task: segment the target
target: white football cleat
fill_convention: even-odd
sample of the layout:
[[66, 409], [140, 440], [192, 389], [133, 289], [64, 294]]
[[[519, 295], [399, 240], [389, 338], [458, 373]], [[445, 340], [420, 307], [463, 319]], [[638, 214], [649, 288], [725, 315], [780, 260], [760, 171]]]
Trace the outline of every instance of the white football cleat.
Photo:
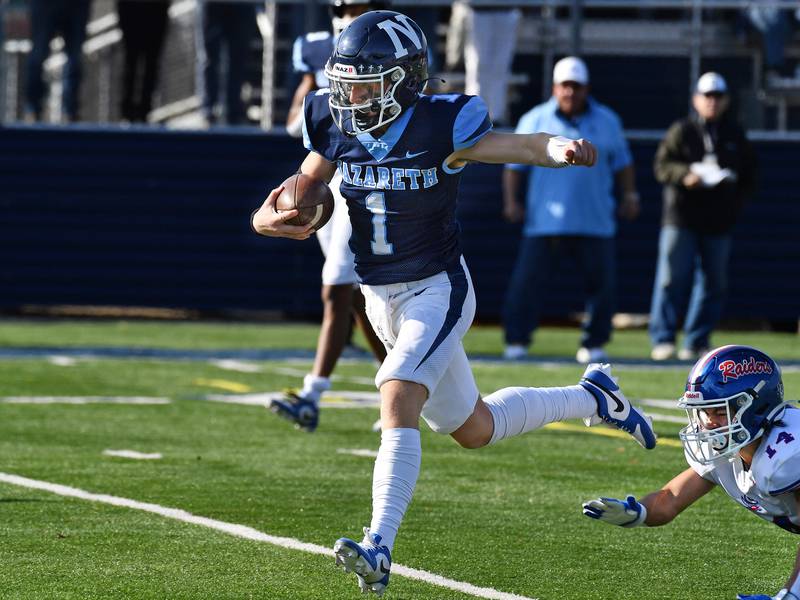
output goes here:
[[596, 424], [601, 420], [618, 428], [632, 435], [640, 445], [647, 449], [652, 449], [656, 446], [657, 438], [652, 425], [652, 419], [630, 403], [625, 397], [611, 373], [611, 367], [607, 364], [589, 364], [580, 382], [581, 386], [594, 396], [597, 403], [597, 414], [583, 420], [589, 426]]

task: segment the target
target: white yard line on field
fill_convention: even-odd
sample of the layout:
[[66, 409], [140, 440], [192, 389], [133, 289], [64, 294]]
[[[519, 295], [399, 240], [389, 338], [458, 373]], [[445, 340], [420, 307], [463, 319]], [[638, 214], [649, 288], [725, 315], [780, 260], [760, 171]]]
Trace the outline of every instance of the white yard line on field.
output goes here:
[[4, 397], [0, 397], [0, 403], [11, 404], [71, 404], [75, 405], [90, 404], [119, 404], [142, 405], [162, 405], [171, 403], [170, 398], [157, 397], [116, 396], [8, 396]]
[[53, 355], [46, 358], [50, 364], [57, 366], [68, 367], [74, 366], [78, 363], [77, 359], [71, 357], [58, 355]]
[[[337, 390], [324, 393], [320, 405], [326, 408], [354, 408], [377, 407], [380, 402], [379, 392]], [[283, 392], [267, 392], [252, 394], [211, 394], [204, 396], [206, 400], [222, 403], [267, 406], [272, 399], [279, 399], [283, 397]], [[676, 401], [672, 400], [644, 399], [633, 399], [634, 404], [652, 407], [672, 409], [677, 409]], [[674, 415], [648, 412], [655, 422], [686, 423], [686, 417], [676, 414]]]
[[[379, 392], [343, 391], [324, 392], [320, 405], [324, 407], [335, 408], [354, 408], [375, 407], [379, 405], [380, 399]], [[266, 392], [264, 393], [242, 394], [208, 394], [204, 396], [205, 400], [221, 403], [266, 406], [272, 399], [280, 399], [284, 397], [283, 392]]]
[[132, 450], [124, 450], [126, 449], [118, 450], [107, 449], [102, 452], [103, 455], [140, 460], [157, 460], [162, 458], [162, 453], [143, 453]]
[[212, 365], [222, 369], [248, 373], [257, 373], [263, 371], [263, 368], [255, 363], [231, 359], [220, 359], [218, 360], [213, 360], [209, 361]]
[[377, 457], [378, 452], [374, 450], [364, 449], [354, 449], [338, 448], [336, 452], [339, 454], [353, 455], [353, 456], [373, 458]]
[[[247, 526], [198, 516], [182, 510], [105, 494], [97, 494], [71, 487], [27, 478], [12, 474], [0, 473], [0, 482], [22, 487], [41, 490], [64, 496], [152, 513], [182, 522], [207, 527], [237, 537], [271, 544], [280, 547], [333, 557], [332, 549], [290, 538], [270, 535]], [[407, 578], [421, 580], [431, 584], [478, 597], [493, 600], [534, 600], [527, 597], [503, 592], [490, 588], [485, 588], [454, 580], [432, 573], [396, 564], [392, 564], [392, 573]]]
[[[308, 369], [265, 365], [263, 368], [264, 371], [271, 372], [276, 374], [292, 376], [302, 378], [308, 373]], [[364, 385], [375, 385], [374, 377], [346, 376], [333, 374], [330, 379], [334, 381], [346, 383], [352, 383]]]
[[646, 398], [639, 399], [635, 399], [633, 403], [645, 406], [663, 408], [683, 411], [683, 409], [679, 409], [677, 402], [677, 398], [670, 400]]

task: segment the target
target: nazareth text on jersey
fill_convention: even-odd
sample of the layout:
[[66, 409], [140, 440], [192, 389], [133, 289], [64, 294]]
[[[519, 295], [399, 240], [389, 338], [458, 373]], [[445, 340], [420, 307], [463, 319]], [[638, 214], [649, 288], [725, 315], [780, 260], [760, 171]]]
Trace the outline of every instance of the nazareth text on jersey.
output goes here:
[[473, 145], [492, 129], [485, 104], [479, 98], [460, 94], [423, 96], [392, 123], [383, 135], [376, 139], [370, 133], [350, 138], [341, 132], [330, 115], [327, 90], [319, 90], [306, 97], [304, 119], [304, 141], [306, 148], [337, 164], [342, 176], [341, 191], [347, 202], [353, 229], [350, 245], [355, 255], [356, 271], [363, 284], [378, 285], [419, 280], [457, 266], [460, 257], [459, 226], [455, 217], [456, 202], [461, 170], [448, 167], [445, 161], [453, 152]]

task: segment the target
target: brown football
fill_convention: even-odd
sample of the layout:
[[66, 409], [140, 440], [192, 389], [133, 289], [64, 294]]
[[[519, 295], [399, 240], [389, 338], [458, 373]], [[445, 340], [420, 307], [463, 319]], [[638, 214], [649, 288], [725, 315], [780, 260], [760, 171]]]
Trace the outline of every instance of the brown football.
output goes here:
[[305, 174], [299, 173], [288, 177], [282, 184], [284, 189], [278, 197], [275, 204], [276, 211], [280, 212], [293, 209], [298, 209], [298, 215], [286, 221], [287, 224], [304, 226], [311, 225], [317, 230], [327, 223], [332, 215], [334, 207], [334, 198], [329, 186], [323, 181]]

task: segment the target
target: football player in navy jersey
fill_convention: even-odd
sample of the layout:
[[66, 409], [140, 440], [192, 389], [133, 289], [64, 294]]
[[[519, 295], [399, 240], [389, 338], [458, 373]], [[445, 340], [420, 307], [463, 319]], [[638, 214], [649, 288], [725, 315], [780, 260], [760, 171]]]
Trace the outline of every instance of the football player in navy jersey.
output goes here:
[[[426, 40], [418, 25], [401, 13], [374, 10], [359, 17], [341, 35], [325, 69], [331, 87], [308, 95], [304, 108], [304, 141], [309, 153], [301, 166], [301, 172], [329, 181], [338, 167], [342, 175], [341, 191], [347, 202], [353, 233], [350, 240], [369, 318], [389, 353], [374, 379], [381, 395], [381, 445], [374, 465], [372, 519], [361, 542], [342, 537], [333, 545], [337, 564], [356, 573], [361, 590], [381, 594], [388, 583], [393, 542], [416, 485], [421, 459], [419, 424], [420, 415], [434, 431], [450, 435], [465, 448], [478, 448], [564, 419], [583, 418], [590, 424], [607, 422], [628, 432], [645, 448], [653, 448], [657, 441], [649, 418], [628, 402], [613, 379], [608, 365], [590, 365], [578, 385], [558, 388], [508, 387], [481, 399], [461, 341], [475, 316], [475, 297], [469, 273], [462, 257], [455, 211], [460, 174], [469, 162], [522, 163], [553, 167], [594, 165], [596, 148], [587, 140], [570, 140], [541, 133], [522, 135], [494, 133], [485, 104], [477, 97], [456, 94], [427, 96], [421, 93], [427, 79]], [[275, 212], [274, 206], [280, 187], [272, 191], [250, 220], [254, 230], [263, 235], [307, 239], [312, 229], [285, 224], [297, 211]]]
[[[317, 232], [316, 236], [325, 257], [321, 277], [322, 281], [321, 296], [323, 307], [323, 318], [318, 338], [316, 353], [311, 371], [304, 376], [301, 390], [288, 390], [282, 398], [273, 399], [269, 404], [272, 411], [294, 423], [297, 428], [310, 432], [315, 430], [319, 421], [319, 402], [323, 393], [331, 387], [331, 375], [347, 343], [353, 318], [360, 327], [373, 354], [379, 363], [385, 359], [386, 351], [371, 326], [366, 315], [363, 296], [357, 287], [354, 259], [349, 243], [352, 231], [345, 200], [340, 191], [341, 178], [338, 172], [329, 183], [335, 199], [334, 213], [329, 222]], [[300, 137], [302, 132], [304, 98], [310, 92], [328, 85], [324, 67], [334, 48], [334, 41], [345, 27], [356, 18], [368, 11], [383, 8], [388, 3], [377, 0], [331, 0], [330, 7], [334, 34], [326, 31], [313, 32], [297, 38], [293, 48], [293, 64], [296, 71], [302, 74], [302, 79], [294, 95], [287, 122], [287, 130], [291, 136]]]
[[[685, 509], [717, 486], [751, 513], [794, 534], [800, 534], [800, 410], [785, 401], [780, 367], [765, 353], [748, 346], [731, 345], [711, 350], [695, 364], [688, 376], [684, 394], [677, 404], [688, 412], [689, 424], [679, 433], [689, 467], [666, 484], [662, 489], [648, 494], [639, 501], [629, 495], [625, 500], [603, 497], [583, 503], [583, 512], [588, 517], [623, 527], [658, 526], [668, 524]], [[800, 550], [794, 568], [784, 588], [774, 596], [738, 594], [738, 600], [800, 600]]]

